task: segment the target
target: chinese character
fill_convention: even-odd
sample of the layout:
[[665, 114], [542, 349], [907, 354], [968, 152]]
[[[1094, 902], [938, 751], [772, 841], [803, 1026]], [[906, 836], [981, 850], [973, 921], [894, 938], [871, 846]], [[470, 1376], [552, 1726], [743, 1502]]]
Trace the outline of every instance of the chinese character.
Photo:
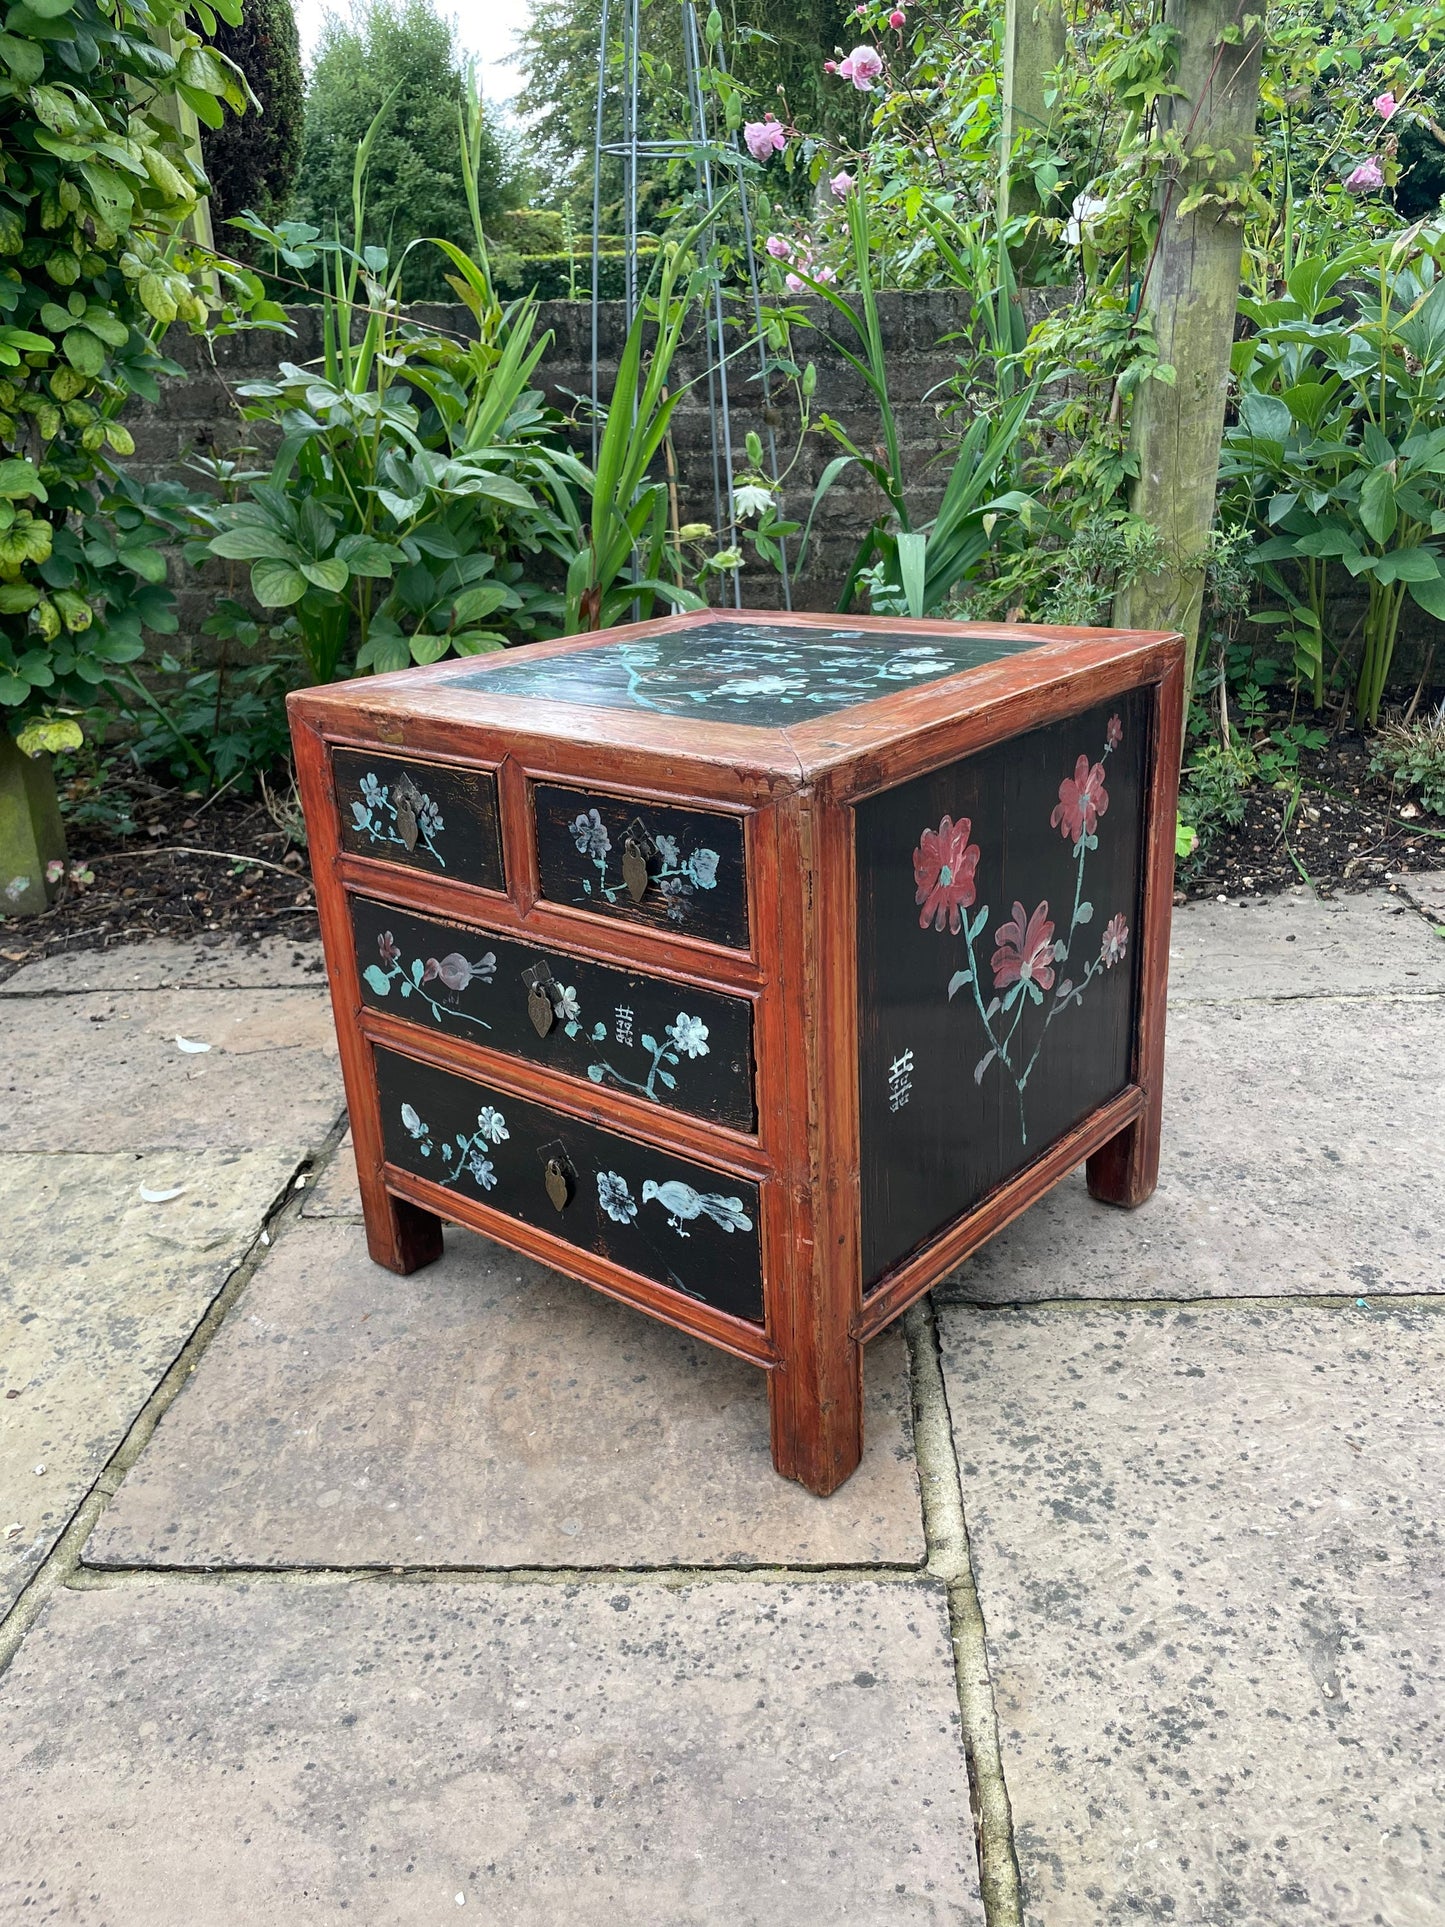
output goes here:
[[911, 1075], [914, 1062], [913, 1053], [910, 1048], [893, 1061], [888, 1071], [889, 1091], [889, 1107], [891, 1112], [897, 1113], [908, 1103], [912, 1089]]
[[618, 1006], [615, 1011], [616, 1025], [616, 1041], [619, 1045], [630, 1047], [633, 1043], [633, 1027], [634, 1013], [630, 1007]]

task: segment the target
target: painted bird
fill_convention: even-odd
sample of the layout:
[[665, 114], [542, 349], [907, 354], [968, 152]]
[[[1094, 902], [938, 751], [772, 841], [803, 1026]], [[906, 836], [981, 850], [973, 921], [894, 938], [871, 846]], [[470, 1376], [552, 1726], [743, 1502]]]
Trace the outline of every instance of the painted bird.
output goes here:
[[684, 1228], [684, 1223], [705, 1214], [727, 1232], [752, 1229], [752, 1220], [746, 1215], [740, 1198], [700, 1193], [682, 1181], [668, 1181], [660, 1185], [651, 1180], [645, 1180], [642, 1187], [643, 1202], [657, 1200], [669, 1213], [669, 1225], [683, 1237], [690, 1235]]

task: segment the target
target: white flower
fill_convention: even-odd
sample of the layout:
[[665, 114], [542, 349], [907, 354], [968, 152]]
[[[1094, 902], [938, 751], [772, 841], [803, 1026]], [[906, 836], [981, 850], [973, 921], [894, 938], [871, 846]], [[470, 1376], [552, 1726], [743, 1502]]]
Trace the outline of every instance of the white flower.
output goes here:
[[637, 1216], [637, 1204], [631, 1193], [625, 1178], [616, 1172], [604, 1171], [597, 1174], [597, 1189], [600, 1208], [615, 1222], [626, 1223]]
[[771, 490], [755, 484], [745, 484], [735, 488], [734, 499], [738, 519], [745, 520], [752, 516], [765, 514], [773, 505], [774, 498]]
[[1081, 193], [1073, 202], [1070, 216], [1063, 227], [1062, 240], [1066, 246], [1076, 247], [1081, 246], [1085, 238], [1088, 225], [1093, 219], [1107, 209], [1108, 203], [1106, 199]]
[[580, 1002], [575, 988], [558, 985], [556, 995], [556, 1007], [561, 1016], [567, 1021], [576, 1022], [580, 1016]]
[[429, 1129], [422, 1121], [414, 1108], [408, 1103], [402, 1103], [401, 1114], [403, 1125], [413, 1137], [418, 1140], [429, 1135]]
[[666, 1033], [678, 1051], [691, 1059], [708, 1054], [708, 1028], [702, 1020], [680, 1012], [675, 1021], [666, 1028]]
[[509, 1139], [509, 1132], [502, 1114], [493, 1107], [487, 1106], [478, 1113], [478, 1133], [488, 1141], [494, 1144]]

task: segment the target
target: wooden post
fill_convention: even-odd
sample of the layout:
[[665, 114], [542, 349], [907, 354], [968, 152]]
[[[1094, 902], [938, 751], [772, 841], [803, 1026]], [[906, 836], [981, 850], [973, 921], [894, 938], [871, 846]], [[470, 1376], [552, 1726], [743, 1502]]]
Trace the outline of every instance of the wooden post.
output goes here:
[[[1139, 465], [1131, 506], [1159, 531], [1165, 559], [1159, 572], [1142, 578], [1116, 596], [1114, 619], [1122, 627], [1181, 631], [1186, 640], [1184, 702], [1192, 689], [1209, 535], [1213, 520], [1230, 358], [1236, 320], [1242, 241], [1241, 222], [1210, 199], [1180, 218], [1178, 210], [1199, 184], [1245, 177], [1252, 171], [1262, 42], [1260, 18], [1245, 11], [1250, 0], [1166, 0], [1165, 21], [1181, 35], [1177, 80], [1182, 96], [1159, 101], [1160, 134], [1178, 136], [1188, 159], [1162, 183], [1157, 245], [1146, 268], [1141, 307], [1153, 326], [1160, 361], [1176, 371], [1172, 384], [1151, 379], [1137, 392], [1132, 434]], [[1224, 34], [1243, 32], [1239, 44], [1226, 44]]]
[[42, 912], [48, 905], [50, 894], [45, 875], [47, 864], [65, 857], [65, 843], [50, 755], [27, 756], [0, 725], [0, 916], [7, 917]]
[[[1047, 78], [1063, 61], [1068, 43], [1062, 0], [1007, 0], [1003, 44], [1003, 105], [997, 209], [1000, 229], [1012, 218], [1039, 210], [1041, 203], [1031, 174], [1014, 175], [1014, 150], [1020, 135], [1048, 126], [1051, 114], [1045, 98]], [[1048, 251], [1043, 245], [1030, 242], [1013, 250], [1015, 268], [1021, 280], [1028, 280], [1030, 267]]]

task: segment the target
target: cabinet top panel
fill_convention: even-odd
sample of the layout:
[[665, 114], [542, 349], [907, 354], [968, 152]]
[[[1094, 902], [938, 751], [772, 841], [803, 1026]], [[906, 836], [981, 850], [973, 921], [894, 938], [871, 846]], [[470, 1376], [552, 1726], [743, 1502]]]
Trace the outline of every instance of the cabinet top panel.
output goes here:
[[496, 659], [452, 680], [451, 687], [611, 709], [642, 710], [672, 717], [775, 729], [867, 703], [1039, 646], [1037, 635], [940, 633], [925, 637], [873, 623], [865, 628], [840, 619], [834, 627], [720, 618], [700, 626], [597, 642], [556, 657]]

